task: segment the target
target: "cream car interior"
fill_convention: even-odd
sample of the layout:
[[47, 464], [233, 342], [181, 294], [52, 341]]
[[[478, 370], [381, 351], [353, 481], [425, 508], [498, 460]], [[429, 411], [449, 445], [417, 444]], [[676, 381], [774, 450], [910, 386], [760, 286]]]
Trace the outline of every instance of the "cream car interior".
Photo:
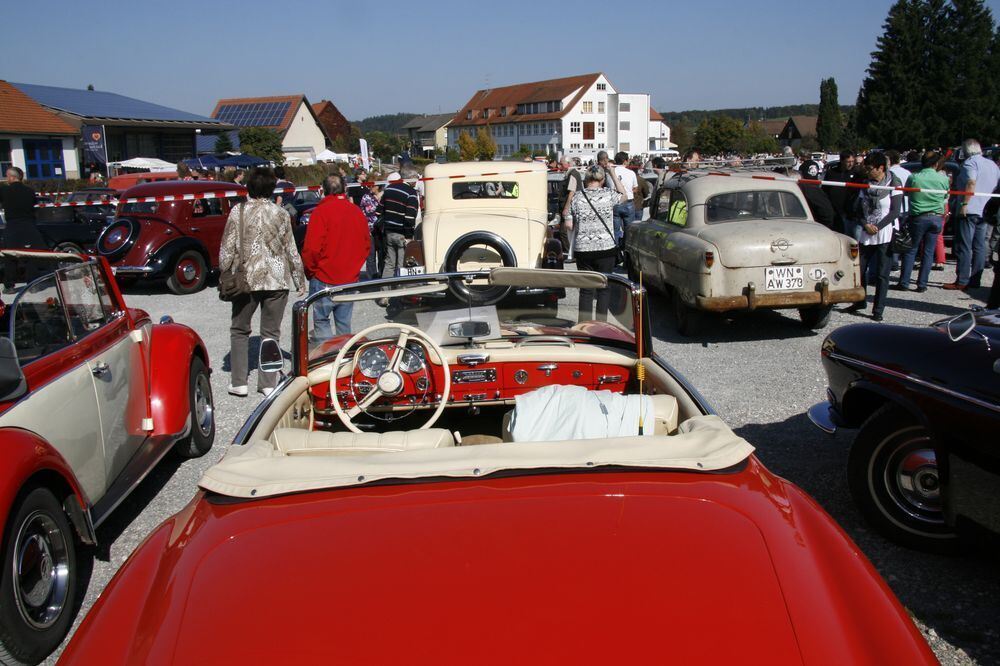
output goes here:
[[[367, 483], [375, 480], [449, 476], [474, 477], [501, 470], [626, 466], [706, 471], [729, 468], [745, 460], [754, 449], [713, 415], [706, 415], [679, 381], [651, 358], [637, 358], [628, 342], [616, 345], [611, 338], [590, 337], [585, 328], [562, 327], [566, 335], [551, 335], [551, 328], [523, 326], [519, 335], [437, 344], [425, 329], [392, 322], [361, 329], [333, 351], [317, 358], [307, 375], [290, 379], [271, 399], [252, 431], [201, 479], [204, 489], [238, 497], [251, 497]], [[496, 284], [552, 286], [553, 281], [575, 288], [608, 286], [606, 276], [579, 272], [496, 269], [490, 279]], [[407, 344], [422, 344], [425, 358], [416, 376], [432, 385], [435, 395], [409, 393], [384, 377], [397, 371]], [[356, 394], [358, 359], [372, 346], [382, 348], [383, 375], [367, 374], [369, 392]], [[517, 413], [518, 398], [545, 387], [547, 392], [536, 395]], [[648, 400], [609, 400], [608, 391], [621, 396], [648, 396]], [[399, 330], [399, 338], [375, 335], [386, 328]], [[584, 397], [592, 407], [587, 411], [574, 409]], [[521, 441], [543, 431], [546, 441]], [[630, 423], [641, 412], [646, 423]], [[600, 397], [586, 391], [605, 391]], [[464, 341], [465, 333], [451, 335]], [[587, 428], [578, 429], [582, 417]]]

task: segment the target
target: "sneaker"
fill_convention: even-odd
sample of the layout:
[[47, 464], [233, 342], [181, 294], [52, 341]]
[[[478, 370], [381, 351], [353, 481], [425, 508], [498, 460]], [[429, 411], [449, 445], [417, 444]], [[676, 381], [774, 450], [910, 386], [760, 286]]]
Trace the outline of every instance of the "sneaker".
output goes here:
[[876, 314], [873, 314], [872, 319], [874, 321], [878, 322], [882, 322], [884, 319], [883, 315], [880, 313]]
[[387, 307], [389, 303], [388, 299], [384, 298], [380, 298], [375, 301], [378, 306], [383, 308]]
[[845, 311], [850, 312], [855, 312], [867, 309], [867, 301], [858, 301], [849, 306]]
[[258, 389], [258, 392], [262, 394], [266, 397], [267, 397], [274, 391], [274, 387], [265, 387]]
[[964, 291], [968, 288], [964, 285], [957, 283], [949, 283], [942, 285], [942, 288], [946, 290], [953, 290]]
[[239, 386], [228, 385], [228, 393], [235, 396], [242, 397], [246, 397], [248, 394], [248, 386], [245, 385]]
[[900, 291], [909, 291], [909, 287], [908, 286], [904, 286], [900, 284], [893, 284], [889, 286], [890, 291], [891, 290]]
[[930, 270], [937, 271], [941, 271], [945, 270], [945, 265], [942, 263], [936, 263], [932, 265], [932, 269]]
[[915, 290], [916, 293], [923, 293], [927, 291], [927, 286], [922, 286], [924, 287], [917, 287]]

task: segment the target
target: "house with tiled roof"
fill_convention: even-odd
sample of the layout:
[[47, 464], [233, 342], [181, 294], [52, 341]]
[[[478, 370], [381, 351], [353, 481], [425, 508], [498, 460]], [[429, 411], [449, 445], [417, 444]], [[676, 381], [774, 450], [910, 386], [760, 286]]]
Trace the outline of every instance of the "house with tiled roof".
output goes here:
[[649, 140], [648, 149], [651, 151], [661, 151], [674, 149], [678, 146], [670, 140], [670, 129], [662, 115], [650, 106], [649, 113], [649, 123], [648, 134]]
[[79, 89], [35, 84], [11, 83], [17, 89], [76, 129], [80, 140], [83, 170], [93, 167], [105, 172], [105, 161], [116, 162], [138, 157], [153, 158], [174, 162], [194, 156], [196, 137], [202, 131], [216, 132], [232, 128], [231, 125], [199, 115], [110, 92], [90, 89]]
[[448, 142], [447, 128], [456, 113], [445, 113], [447, 114], [420, 115], [415, 117], [401, 127], [407, 134], [411, 147], [411, 151], [415, 154], [421, 154], [426, 157], [432, 157], [437, 150], [447, 148]]
[[321, 125], [313, 108], [303, 94], [286, 96], [234, 98], [219, 100], [212, 114], [213, 118], [242, 128], [253, 127], [265, 127], [275, 131], [282, 137], [282, 150], [287, 162], [312, 164], [316, 156], [332, 144], [332, 140]]
[[80, 131], [43, 107], [10, 83], [0, 80], [0, 176], [11, 166], [22, 169], [28, 179], [53, 178], [78, 178], [80, 170], [76, 152], [76, 141]]
[[331, 142], [342, 136], [349, 136], [351, 128], [350, 123], [346, 118], [332, 102], [328, 100], [322, 100], [318, 103], [312, 104], [312, 108], [320, 125]]
[[816, 137], [818, 116], [805, 116], [799, 115], [789, 117], [777, 137], [779, 143], [783, 146], [789, 146], [797, 151], [801, 145], [803, 139], [808, 136]]
[[640, 153], [649, 149], [650, 97], [647, 93], [626, 93], [618, 91], [602, 72], [555, 79], [478, 90], [452, 119], [448, 129], [448, 145], [457, 148], [459, 134], [466, 132], [473, 136], [480, 129], [490, 132], [497, 146], [497, 157], [503, 159], [522, 150], [592, 159], [598, 151]]

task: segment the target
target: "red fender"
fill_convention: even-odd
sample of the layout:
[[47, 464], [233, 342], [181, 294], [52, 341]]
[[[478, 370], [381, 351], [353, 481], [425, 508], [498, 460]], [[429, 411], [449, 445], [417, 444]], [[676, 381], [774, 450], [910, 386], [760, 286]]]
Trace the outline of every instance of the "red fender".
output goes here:
[[150, 434], [172, 437], [182, 436], [189, 425], [189, 379], [190, 359], [197, 354], [209, 368], [209, 359], [203, 340], [190, 328], [181, 324], [169, 323], [152, 326], [150, 355], [151, 377], [150, 404], [154, 430]]
[[0, 475], [0, 514], [5, 522], [12, 509], [15, 498], [30, 478], [37, 476], [41, 484], [53, 489], [57, 496], [68, 487], [74, 495], [81, 511], [78, 515], [71, 515], [71, 520], [84, 537], [88, 537], [89, 527], [77, 522], [90, 507], [90, 502], [79, 484], [71, 467], [61, 454], [45, 440], [33, 432], [19, 428], [9, 427], [0, 429], [0, 467], [3, 471]]

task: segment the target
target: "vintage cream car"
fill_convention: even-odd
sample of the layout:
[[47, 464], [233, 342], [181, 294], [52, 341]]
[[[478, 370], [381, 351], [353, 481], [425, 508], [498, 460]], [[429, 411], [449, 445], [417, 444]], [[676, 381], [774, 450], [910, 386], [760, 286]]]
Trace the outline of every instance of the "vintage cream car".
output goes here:
[[[407, 245], [402, 275], [429, 273], [471, 271], [501, 267], [536, 268], [563, 268], [563, 249], [548, 225], [548, 185], [546, 168], [542, 164], [518, 162], [461, 162], [428, 165], [425, 174], [425, 202], [422, 220], [417, 227], [414, 240]], [[485, 295], [488, 291], [473, 289], [473, 294]]]
[[803, 324], [811, 328], [825, 327], [834, 303], [863, 301], [865, 295], [861, 285], [857, 242], [814, 222], [798, 185], [792, 181], [752, 179], [736, 172], [729, 176], [696, 171], [677, 175], [665, 182], [654, 195], [650, 219], [629, 226], [625, 243], [626, 265], [631, 279], [638, 280], [641, 271], [643, 283], [672, 295], [679, 331], [684, 335], [694, 334], [702, 312], [726, 312], [764, 308], [798, 308]]

